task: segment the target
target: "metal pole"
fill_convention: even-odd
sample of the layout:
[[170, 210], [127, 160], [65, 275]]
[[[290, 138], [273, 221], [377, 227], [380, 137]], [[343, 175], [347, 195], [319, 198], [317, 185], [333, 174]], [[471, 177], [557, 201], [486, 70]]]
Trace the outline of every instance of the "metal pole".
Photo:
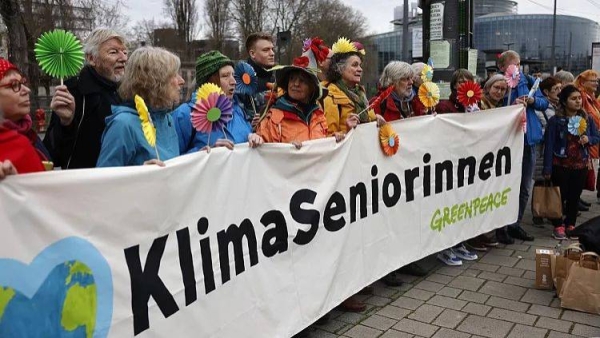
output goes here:
[[409, 2], [408, 0], [404, 0], [403, 13], [403, 19], [402, 50], [402, 57], [405, 62], [410, 63], [409, 56], [409, 48], [408, 41], [409, 43], [408, 36], [409, 32], [408, 27], [408, 13], [409, 7], [408, 9]]
[[554, 75], [556, 72], [556, 60], [555, 53], [556, 33], [556, 16], [557, 4], [557, 0], [554, 0], [553, 19], [552, 38], [551, 59], [552, 74]]
[[567, 69], [570, 73], [571, 69], [571, 63], [572, 45], [572, 32], [570, 32], [569, 45], [568, 50], [568, 54], [567, 56], [568, 60], [567, 65]]

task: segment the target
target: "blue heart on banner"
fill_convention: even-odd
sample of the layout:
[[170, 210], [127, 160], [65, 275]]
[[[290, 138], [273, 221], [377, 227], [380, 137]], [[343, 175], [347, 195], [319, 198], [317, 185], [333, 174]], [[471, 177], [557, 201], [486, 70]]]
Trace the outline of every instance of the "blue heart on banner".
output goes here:
[[112, 276], [109, 264], [99, 251], [89, 241], [76, 237], [69, 237], [54, 243], [37, 255], [30, 265], [11, 259], [0, 259], [0, 337], [70, 337], [101, 338], [106, 337], [110, 328], [112, 316], [113, 296]]

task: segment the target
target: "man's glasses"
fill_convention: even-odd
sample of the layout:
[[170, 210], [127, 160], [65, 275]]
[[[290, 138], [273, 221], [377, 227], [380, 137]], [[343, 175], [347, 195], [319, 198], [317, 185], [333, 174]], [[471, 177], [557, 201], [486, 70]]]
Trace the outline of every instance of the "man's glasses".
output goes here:
[[8, 84], [0, 85], [0, 88], [12, 88], [12, 90], [16, 93], [20, 92], [22, 85], [24, 85], [27, 83], [27, 79], [24, 77], [20, 79], [22, 80], [13, 80], [9, 83]]

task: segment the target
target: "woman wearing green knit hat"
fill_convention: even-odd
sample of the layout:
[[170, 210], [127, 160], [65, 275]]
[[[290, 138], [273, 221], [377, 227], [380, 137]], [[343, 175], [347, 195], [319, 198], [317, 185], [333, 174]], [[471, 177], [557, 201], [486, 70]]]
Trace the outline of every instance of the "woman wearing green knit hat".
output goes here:
[[209, 133], [197, 132], [192, 125], [191, 118], [191, 112], [196, 103], [196, 92], [193, 93], [190, 101], [181, 105], [173, 111], [173, 118], [175, 122], [175, 126], [179, 139], [180, 154], [195, 152], [207, 147], [216, 147], [223, 146], [233, 150], [233, 144], [249, 142], [251, 146], [256, 146], [262, 143], [262, 138], [252, 133], [252, 129], [237, 101], [234, 97], [236, 82], [234, 78], [234, 62], [218, 51], [214, 50], [201, 55], [196, 61], [196, 88], [200, 87], [206, 83], [213, 83], [220, 87], [228, 99], [232, 100], [233, 108], [233, 117], [227, 123], [224, 128], [214, 130]]

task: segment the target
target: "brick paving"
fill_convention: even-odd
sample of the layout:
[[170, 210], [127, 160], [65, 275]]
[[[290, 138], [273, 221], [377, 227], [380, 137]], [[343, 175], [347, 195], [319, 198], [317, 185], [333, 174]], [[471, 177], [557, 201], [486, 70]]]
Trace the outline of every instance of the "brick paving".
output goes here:
[[[465, 263], [458, 267], [447, 267], [431, 256], [418, 263], [430, 271], [426, 277], [403, 276], [404, 285], [397, 287], [388, 287], [379, 281], [373, 284], [374, 295], [361, 298], [368, 306], [364, 313], [346, 313], [336, 310], [331, 311], [331, 320], [322, 326], [313, 325], [308, 328], [310, 338], [418, 338], [422, 337], [455, 338], [559, 338], [600, 337], [600, 316], [560, 308], [560, 301], [554, 297], [554, 291], [535, 290], [535, 248], [554, 248], [558, 242], [551, 237], [552, 226], [546, 222], [543, 228], [533, 227], [530, 211], [528, 207], [523, 220], [523, 227], [537, 238], [532, 242], [515, 241], [514, 245], [502, 245], [479, 255], [478, 261]], [[583, 199], [593, 203], [590, 211], [582, 213], [578, 220], [579, 224], [595, 216], [600, 216], [600, 205], [596, 203], [595, 193], [584, 192]]]

